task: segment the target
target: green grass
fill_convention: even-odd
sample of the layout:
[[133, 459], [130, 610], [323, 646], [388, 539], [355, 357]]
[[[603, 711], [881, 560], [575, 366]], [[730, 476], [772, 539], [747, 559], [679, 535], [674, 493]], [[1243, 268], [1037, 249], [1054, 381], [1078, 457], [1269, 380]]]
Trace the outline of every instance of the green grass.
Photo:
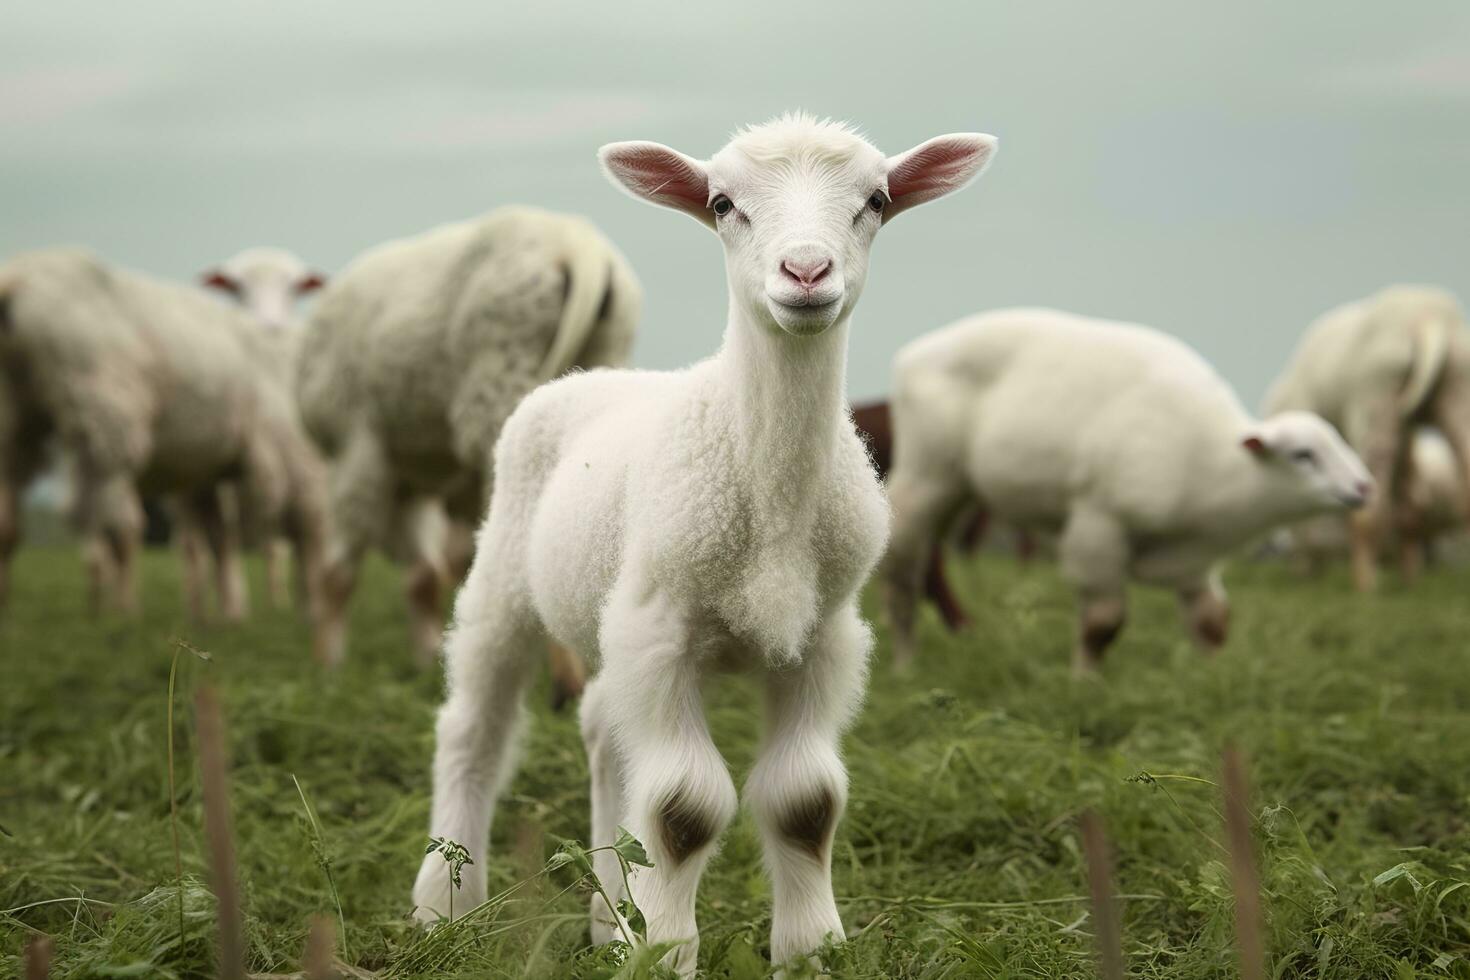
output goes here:
[[[1069, 672], [1071, 600], [1053, 570], [990, 556], [956, 571], [978, 625], [952, 639], [927, 615], [919, 670], [893, 678], [881, 640], [868, 702], [847, 742], [852, 798], [835, 847], [835, 882], [849, 940], [826, 953], [833, 977], [1078, 977], [1092, 974], [1086, 879], [1076, 818], [1088, 806], [1102, 814], [1115, 853], [1130, 976], [1184, 978], [1233, 976], [1232, 910], [1216, 779], [1222, 745], [1233, 739], [1249, 758], [1271, 973], [1276, 977], [1470, 977], [1470, 613], [1464, 572], [1437, 571], [1411, 592], [1392, 585], [1368, 600], [1351, 595], [1342, 573], [1307, 582], [1280, 567], [1240, 565], [1229, 574], [1236, 611], [1231, 647], [1209, 660], [1187, 646], [1170, 596], [1137, 589], [1130, 624], [1098, 682], [1075, 684]], [[193, 628], [183, 617], [172, 557], [151, 553], [144, 565], [146, 615], [136, 623], [88, 619], [78, 560], [70, 549], [30, 549], [19, 556], [13, 601], [0, 624], [0, 974], [7, 974], [31, 934], [55, 937], [54, 977], [211, 976], [213, 919], [205, 878], [191, 695], [201, 681], [215, 684], [225, 705], [250, 970], [296, 972], [311, 914], [343, 915], [347, 961], [387, 977], [611, 977], [616, 955], [586, 948], [585, 899], [568, 868], [536, 876], [563, 839], [587, 836], [587, 774], [573, 714], [551, 715], [538, 688], [523, 769], [498, 810], [489, 875], [492, 892], [532, 879], [493, 912], [426, 936], [407, 923], [410, 885], [425, 847], [432, 722], [441, 680], [413, 669], [394, 570], [372, 564], [355, 603], [352, 660], [330, 676], [309, 661], [305, 627], [291, 615], [263, 613], [244, 628]], [[770, 900], [753, 828], [743, 815], [731, 830], [700, 891], [701, 967], [715, 977], [764, 977]], [[710, 685], [710, 719], [739, 783], [750, 766], [759, 728], [753, 684], [737, 676]], [[181, 658], [175, 727], [185, 888], [181, 936], [167, 793], [166, 693], [175, 636], [213, 653], [211, 662]]]

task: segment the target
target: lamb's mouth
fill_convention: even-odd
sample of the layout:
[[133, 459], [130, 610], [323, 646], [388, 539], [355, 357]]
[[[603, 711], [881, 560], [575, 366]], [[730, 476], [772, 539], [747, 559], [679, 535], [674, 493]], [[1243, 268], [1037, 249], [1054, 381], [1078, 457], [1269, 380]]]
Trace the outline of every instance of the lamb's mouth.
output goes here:
[[814, 302], [809, 295], [799, 302], [792, 303], [770, 297], [770, 302], [783, 310], [799, 315], [806, 315], [826, 313], [840, 302], [841, 297], [837, 297], [821, 302]]

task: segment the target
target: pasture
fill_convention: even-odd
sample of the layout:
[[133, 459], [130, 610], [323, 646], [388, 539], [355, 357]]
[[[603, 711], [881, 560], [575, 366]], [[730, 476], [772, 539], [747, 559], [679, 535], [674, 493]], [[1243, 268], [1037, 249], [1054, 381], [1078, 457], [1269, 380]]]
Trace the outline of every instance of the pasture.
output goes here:
[[[1231, 898], [1217, 781], [1222, 745], [1233, 740], [1249, 760], [1269, 973], [1277, 977], [1470, 977], [1470, 612], [1463, 571], [1437, 570], [1410, 592], [1390, 579], [1375, 597], [1354, 595], [1342, 569], [1309, 581], [1278, 565], [1238, 562], [1226, 575], [1236, 612], [1226, 652], [1207, 660], [1186, 643], [1172, 596], [1135, 588], [1128, 628], [1096, 681], [1074, 681], [1069, 667], [1074, 605], [1054, 569], [993, 555], [953, 566], [954, 583], [976, 620], [968, 634], [950, 638], [926, 609], [914, 673], [893, 677], [882, 627], [866, 705], [845, 742], [853, 789], [833, 853], [836, 891], [849, 939], [824, 954], [832, 977], [1073, 977], [1093, 975], [1088, 889], [1077, 818], [1089, 806], [1102, 816], [1114, 853], [1129, 976], [1201, 979], [1235, 975]], [[261, 608], [246, 626], [195, 628], [184, 617], [173, 556], [150, 551], [143, 564], [144, 617], [136, 622], [90, 620], [76, 551], [55, 545], [21, 551], [0, 636], [0, 970], [11, 976], [23, 946], [38, 931], [55, 937], [53, 978], [212, 976], [214, 916], [205, 871], [192, 693], [209, 682], [224, 702], [249, 967], [256, 975], [297, 972], [309, 917], [320, 912], [346, 923], [337, 952], [363, 974], [385, 978], [651, 975], [617, 948], [587, 948], [586, 894], [570, 866], [542, 872], [563, 841], [588, 836], [587, 772], [574, 712], [552, 714], [540, 684], [518, 775], [497, 811], [489, 873], [491, 894], [525, 883], [499, 902], [430, 935], [408, 922], [410, 888], [426, 843], [433, 719], [442, 679], [414, 668], [396, 573], [373, 562], [353, 603], [351, 660], [330, 675], [311, 663], [305, 622]], [[700, 889], [701, 969], [711, 977], [765, 977], [769, 900], [753, 826], [740, 816]], [[719, 677], [708, 691], [712, 729], [739, 785], [754, 756], [759, 698], [743, 677]], [[210, 654], [208, 663], [186, 652], [179, 658], [174, 723], [184, 911], [181, 934], [168, 791], [167, 693], [176, 637]], [[252, 598], [266, 601], [259, 564], [252, 564]]]

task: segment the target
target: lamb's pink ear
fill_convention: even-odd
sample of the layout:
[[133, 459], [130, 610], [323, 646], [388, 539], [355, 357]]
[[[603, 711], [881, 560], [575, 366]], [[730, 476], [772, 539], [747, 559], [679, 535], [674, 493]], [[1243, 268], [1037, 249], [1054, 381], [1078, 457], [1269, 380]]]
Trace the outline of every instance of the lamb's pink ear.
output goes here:
[[295, 291], [297, 296], [305, 295], [320, 289], [326, 285], [327, 279], [325, 275], [315, 271], [306, 273], [296, 284]]
[[891, 203], [884, 211], [885, 222], [903, 211], [963, 188], [980, 174], [993, 156], [998, 143], [995, 137], [985, 134], [961, 133], [941, 136], [931, 139], [908, 151], [888, 159], [888, 192]]
[[709, 208], [709, 191], [707, 171], [702, 163], [661, 144], [645, 141], [628, 141], [604, 145], [599, 152], [599, 159], [605, 171], [614, 182], [635, 196], [655, 204], [685, 212], [712, 228], [715, 224], [713, 213]]
[[238, 282], [218, 268], [201, 273], [200, 282], [203, 286], [220, 290], [234, 296], [238, 296], [240, 291]]
[[1270, 455], [1272, 451], [1269, 444], [1263, 436], [1256, 432], [1251, 432], [1242, 437], [1241, 444], [1246, 450], [1258, 457], [1263, 458]]

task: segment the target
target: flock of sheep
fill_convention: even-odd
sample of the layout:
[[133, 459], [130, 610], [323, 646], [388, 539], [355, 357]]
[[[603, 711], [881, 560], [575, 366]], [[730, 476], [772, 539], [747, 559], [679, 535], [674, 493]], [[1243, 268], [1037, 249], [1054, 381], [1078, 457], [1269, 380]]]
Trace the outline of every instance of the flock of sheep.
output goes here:
[[[742, 793], [760, 828], [773, 888], [772, 959], [783, 963], [843, 934], [830, 877], [831, 840], [848, 792], [838, 739], [862, 699], [872, 635], [858, 612], [858, 592], [879, 565], [898, 661], [912, 657], [917, 603], [926, 594], [959, 616], [944, 580], [940, 548], [950, 530], [980, 515], [1049, 538], [1079, 598], [1076, 666], [1092, 669], [1122, 627], [1129, 579], [1174, 589], [1192, 636], [1206, 648], [1224, 643], [1229, 619], [1219, 562], [1248, 542], [1305, 519], [1303, 543], [1348, 513], [1356, 583], [1370, 589], [1383, 540], [1398, 539], [1410, 571], [1425, 532], [1463, 519], [1470, 445], [1470, 336], [1455, 298], [1431, 287], [1395, 287], [1331, 312], [1312, 328], [1257, 419], [1198, 354], [1160, 331], [1033, 308], [984, 313], [923, 336], [898, 354], [890, 403], [853, 414], [846, 403], [846, 346], [874, 235], [894, 216], [968, 185], [994, 155], [993, 137], [952, 133], [888, 157], [846, 126], [792, 114], [745, 130], [707, 161], [647, 141], [610, 144], [599, 155], [608, 177], [635, 196], [693, 217], [721, 238], [730, 289], [723, 342], [714, 356], [674, 373], [624, 369], [640, 315], [641, 288], [623, 255], [583, 219], [515, 207], [370, 250], [329, 283], [287, 252], [254, 248], [205, 273], [202, 282], [235, 302], [119, 269], [80, 249], [31, 252], [0, 265], [0, 588], [18, 537], [22, 491], [47, 466], [66, 470], [96, 604], [133, 610], [144, 494], [173, 502], [190, 609], [205, 616], [209, 578], [225, 618], [247, 615], [240, 549], [248, 541], [267, 549], [274, 592], [282, 589], [288, 555], [324, 662], [345, 656], [345, 610], [365, 551], [380, 547], [403, 566], [417, 655], [429, 662], [442, 647], [449, 689], [438, 719], [431, 834], [465, 844], [471, 856], [456, 903], [464, 910], [486, 898], [484, 852], [496, 797], [511, 775], [522, 694], [547, 652], [564, 694], [582, 688], [584, 656], [597, 666], [579, 708], [592, 778], [592, 845], [607, 845], [627, 825], [653, 859], [628, 881], [652, 942], [679, 941], [669, 962], [690, 974], [698, 949], [694, 891], [739, 795], [704, 721], [699, 685], [711, 672], [756, 671], [766, 688], [765, 745]], [[430, 853], [412, 890], [416, 916], [431, 924], [450, 911], [450, 867]], [[600, 851], [596, 868], [612, 900], [592, 899], [593, 940], [618, 936], [623, 881], [613, 852]], [[441, 638], [443, 595], [463, 576], [451, 627]], [[320, 288], [308, 322], [295, 323], [296, 300]]]

